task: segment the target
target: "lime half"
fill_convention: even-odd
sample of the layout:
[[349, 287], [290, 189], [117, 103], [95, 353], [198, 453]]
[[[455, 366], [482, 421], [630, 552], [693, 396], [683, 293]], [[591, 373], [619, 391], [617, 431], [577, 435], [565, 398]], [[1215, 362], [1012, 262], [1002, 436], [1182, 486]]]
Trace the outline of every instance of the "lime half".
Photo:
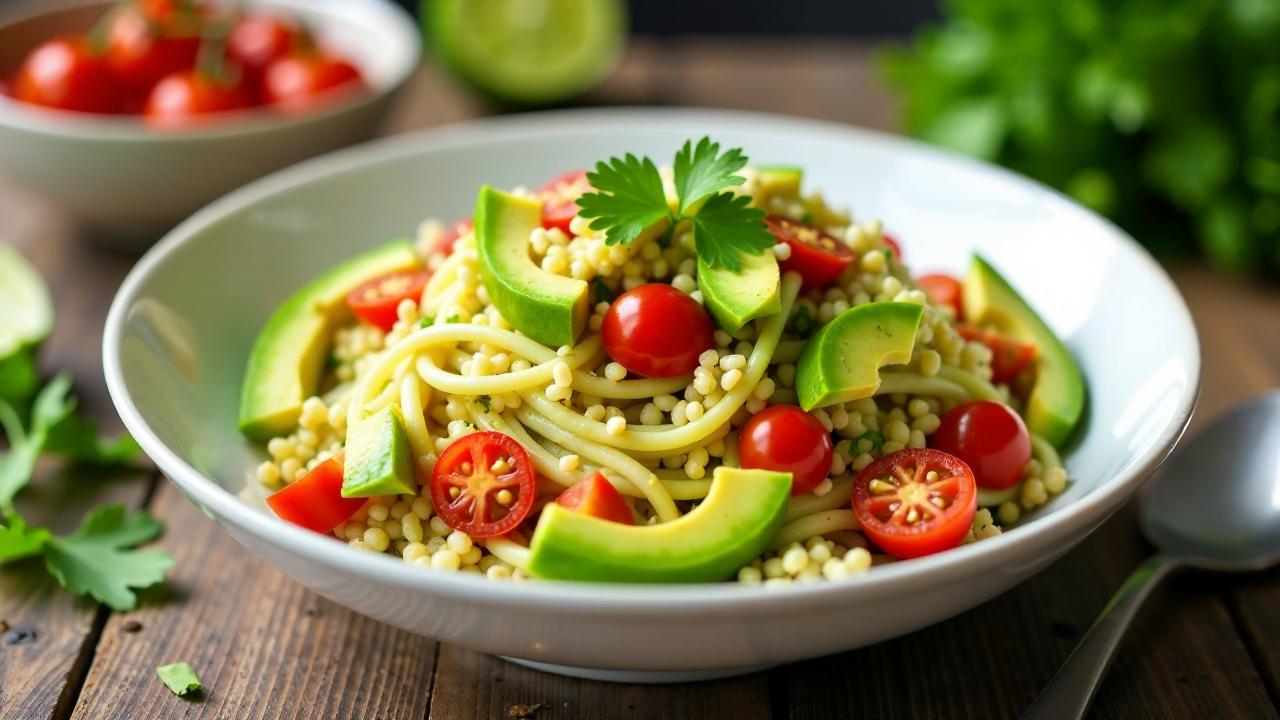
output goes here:
[[627, 18], [624, 0], [423, 0], [422, 13], [428, 38], [444, 62], [468, 83], [500, 100], [520, 104], [546, 104], [568, 99], [593, 87], [617, 66], [626, 42]]
[[23, 399], [33, 392], [38, 381], [35, 359], [35, 351], [39, 344], [50, 332], [53, 316], [52, 306], [47, 289], [35, 269], [15, 249], [0, 243], [0, 399], [12, 402]]

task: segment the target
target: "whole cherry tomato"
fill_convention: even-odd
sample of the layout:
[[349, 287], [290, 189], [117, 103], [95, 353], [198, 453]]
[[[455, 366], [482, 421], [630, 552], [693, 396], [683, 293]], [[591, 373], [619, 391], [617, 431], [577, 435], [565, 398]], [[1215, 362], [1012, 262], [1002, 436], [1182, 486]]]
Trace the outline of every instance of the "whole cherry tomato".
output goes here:
[[264, 102], [292, 111], [307, 111], [334, 99], [339, 88], [350, 90], [362, 86], [362, 75], [354, 65], [340, 58], [318, 51], [291, 54], [276, 60], [267, 66], [263, 80], [262, 94]]
[[672, 286], [660, 283], [640, 285], [622, 294], [610, 306], [604, 318], [602, 330], [604, 344], [609, 356], [630, 371], [649, 377], [674, 377], [692, 372], [698, 365], [699, 355], [714, 345], [714, 329], [710, 318], [700, 304]]
[[931, 438], [932, 445], [938, 449], [960, 458], [972, 469], [977, 483], [980, 487], [997, 490], [1011, 487], [1021, 479], [1031, 457], [1031, 446], [1028, 431], [1021, 417], [1005, 404], [991, 401], [979, 400], [957, 405], [945, 414], [937, 431]]
[[915, 558], [958, 546], [971, 528], [977, 507], [976, 485], [972, 471], [961, 459], [935, 449], [905, 449], [883, 457], [867, 466], [855, 479], [852, 494], [852, 505], [865, 535], [885, 552], [899, 558]]
[[54, 109], [93, 113], [108, 113], [116, 111], [117, 107], [111, 74], [100, 56], [93, 54], [84, 39], [69, 36], [56, 38], [40, 45], [27, 56], [20, 67], [14, 81], [13, 96], [22, 101]]
[[225, 81], [207, 76], [194, 70], [176, 72], [164, 78], [153, 88], [144, 107], [144, 113], [147, 123], [155, 127], [169, 129], [186, 128], [206, 122], [215, 114], [248, 108], [252, 106], [251, 98], [237, 79]]
[[248, 15], [235, 23], [227, 40], [228, 56], [237, 61], [254, 84], [261, 83], [267, 67], [273, 62], [286, 56], [292, 51], [299, 36], [298, 28], [283, 19], [269, 15]]
[[740, 464], [744, 468], [784, 471], [792, 474], [791, 495], [797, 495], [809, 492], [826, 478], [830, 470], [833, 454], [833, 444], [829, 433], [816, 417], [796, 406], [774, 405], [754, 414], [743, 427], [739, 441]]
[[173, 18], [159, 21], [144, 13], [142, 8], [123, 4], [114, 12], [107, 25], [104, 57], [115, 78], [124, 103], [131, 106], [131, 111], [139, 109], [155, 85], [169, 75], [194, 68], [201, 41], [197, 28], [179, 27]]
[[780, 215], [770, 215], [765, 218], [765, 224], [777, 240], [789, 246], [791, 255], [780, 263], [782, 270], [798, 272], [803, 278], [805, 286], [810, 288], [821, 287], [833, 281], [854, 259], [854, 254], [848, 245], [823, 230]]

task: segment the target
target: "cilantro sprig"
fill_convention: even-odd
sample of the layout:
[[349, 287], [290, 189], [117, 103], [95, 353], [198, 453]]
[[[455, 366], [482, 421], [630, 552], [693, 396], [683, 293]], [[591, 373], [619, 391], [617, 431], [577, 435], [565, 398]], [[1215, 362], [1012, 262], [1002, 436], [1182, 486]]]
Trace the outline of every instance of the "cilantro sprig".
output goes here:
[[743, 254], [760, 254], [776, 242], [764, 225], [765, 212], [750, 207], [750, 199], [728, 190], [744, 183], [746, 179], [737, 174], [747, 164], [747, 158], [738, 147], [720, 153], [720, 145], [704, 136], [696, 145], [687, 140], [675, 156], [673, 179], [677, 197], [674, 208], [668, 203], [660, 173], [652, 160], [630, 154], [599, 162], [587, 178], [594, 191], [579, 198], [580, 215], [592, 219], [590, 228], [605, 232], [606, 245], [629, 244], [649, 228], [665, 221], [668, 236], [682, 221], [691, 224], [697, 255], [710, 266], [739, 271]]

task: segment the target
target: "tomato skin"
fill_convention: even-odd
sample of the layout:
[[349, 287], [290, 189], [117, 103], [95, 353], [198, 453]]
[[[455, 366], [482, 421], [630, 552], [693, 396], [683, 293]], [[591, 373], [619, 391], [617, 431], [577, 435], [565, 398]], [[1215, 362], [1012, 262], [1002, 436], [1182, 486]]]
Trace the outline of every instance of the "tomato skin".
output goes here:
[[701, 305], [672, 286], [661, 283], [651, 283], [637, 287], [620, 295], [610, 306], [604, 318], [602, 330], [604, 344], [609, 356], [630, 371], [649, 377], [674, 377], [690, 373], [697, 367], [699, 355], [714, 346], [714, 328], [711, 320]]
[[895, 260], [901, 261], [902, 257], [902, 249], [900, 244], [892, 235], [882, 232], [882, 240], [889, 248]]
[[997, 402], [978, 400], [956, 406], [945, 414], [937, 431], [931, 438], [932, 445], [938, 449], [960, 458], [972, 469], [977, 483], [981, 487], [996, 490], [1008, 488], [1019, 482], [1031, 458], [1031, 446], [1028, 431], [1021, 417], [1009, 407]]
[[801, 275], [807, 288], [823, 287], [836, 279], [844, 269], [852, 263], [855, 257], [851, 249], [843, 242], [822, 230], [799, 221], [778, 215], [767, 215], [764, 223], [777, 240], [789, 246], [791, 251], [790, 257], [780, 263], [781, 270], [797, 272]]
[[365, 322], [388, 332], [392, 329], [398, 319], [398, 306], [405, 299], [419, 300], [431, 275], [430, 271], [400, 271], [387, 274], [368, 281], [357, 287], [348, 294], [347, 303], [352, 312]]
[[455, 245], [459, 238], [473, 230], [473, 219], [467, 218], [456, 222], [447, 229], [441, 237], [438, 243], [438, 251], [447, 256], [452, 253]]
[[255, 85], [260, 84], [268, 65], [290, 53], [298, 36], [297, 30], [290, 24], [279, 18], [268, 15], [249, 15], [236, 22], [227, 39], [227, 54], [240, 64]]
[[340, 452], [317, 466], [302, 477], [266, 499], [268, 506], [283, 520], [319, 533], [327, 533], [348, 519], [365, 504], [367, 498], [345, 498], [341, 496], [344, 468], [344, 454]]
[[114, 85], [110, 71], [100, 57], [94, 55], [82, 39], [68, 36], [51, 39], [36, 48], [24, 59], [14, 80], [12, 91], [15, 98], [28, 103], [54, 109], [91, 113], [111, 113], [117, 110]]
[[833, 444], [829, 433], [816, 417], [796, 406], [775, 404], [753, 415], [742, 428], [739, 441], [740, 466], [744, 468], [782, 471], [792, 473], [791, 492], [793, 496], [810, 492], [829, 475], [833, 454]]
[[107, 27], [107, 42], [104, 55], [107, 65], [116, 78], [124, 101], [131, 105], [140, 105], [155, 85], [169, 75], [194, 68], [201, 40], [197, 34], [181, 35], [166, 29], [166, 25], [136, 7], [124, 6], [115, 12]]
[[555, 502], [569, 509], [608, 521], [629, 525], [635, 525], [633, 514], [621, 495], [598, 470], [589, 478], [577, 483], [563, 492], [556, 498]]
[[340, 58], [322, 52], [293, 53], [270, 63], [266, 68], [262, 83], [262, 96], [264, 102], [288, 111], [307, 112], [336, 99], [338, 88], [353, 89], [363, 84], [361, 72], [352, 64]]
[[165, 129], [181, 129], [203, 124], [216, 114], [249, 108], [253, 103], [241, 84], [236, 82], [226, 83], [206, 77], [193, 70], [171, 74], [156, 84], [148, 96], [143, 112], [146, 122], [153, 127]]
[[992, 380], [996, 383], [1007, 383], [1012, 381], [1031, 364], [1037, 354], [1037, 348], [995, 331], [959, 322], [955, 327], [961, 336], [967, 340], [983, 342], [992, 352]]
[[[881, 458], [866, 467], [856, 478], [851, 495], [851, 502], [864, 534], [881, 549], [897, 558], [908, 559], [936, 553], [959, 545], [971, 528], [977, 507], [977, 491], [972, 471], [962, 460], [936, 449], [904, 449]], [[915, 508], [921, 519], [910, 523], [906, 520], [908, 508]], [[926, 473], [931, 470], [939, 473], [940, 479], [931, 483], [926, 480]], [[872, 480], [890, 486], [888, 490], [872, 488]], [[893, 504], [906, 502], [904, 496], [911, 501], [905, 507], [895, 508]], [[944, 503], [941, 508], [929, 501], [937, 497]], [[901, 470], [909, 479], [905, 482], [894, 470]]]
[[[448, 527], [465, 532], [475, 539], [504, 535], [518, 526], [531, 512], [536, 496], [536, 478], [531, 461], [525, 449], [511, 437], [495, 431], [481, 431], [466, 435], [454, 441], [438, 458], [430, 482], [431, 498], [437, 513]], [[500, 458], [507, 460], [510, 471], [495, 475], [490, 467]], [[503, 489], [513, 494], [512, 503], [507, 507], [498, 502], [497, 496]], [[496, 518], [492, 511], [504, 507], [506, 513]]]
[[927, 294], [934, 305], [951, 307], [957, 319], [963, 318], [963, 296], [962, 285], [958, 279], [950, 275], [940, 273], [924, 275], [917, 278], [917, 283]]
[[543, 204], [542, 226], [548, 229], [557, 228], [569, 235], [571, 222], [580, 209], [576, 201], [577, 196], [592, 191], [585, 170], [575, 170], [554, 178], [543, 185], [537, 193]]

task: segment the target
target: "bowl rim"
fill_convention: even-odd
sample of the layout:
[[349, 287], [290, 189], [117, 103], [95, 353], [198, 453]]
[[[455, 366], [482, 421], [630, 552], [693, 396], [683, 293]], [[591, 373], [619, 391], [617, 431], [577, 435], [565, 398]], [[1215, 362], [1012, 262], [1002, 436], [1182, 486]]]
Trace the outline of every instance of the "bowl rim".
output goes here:
[[[368, 142], [309, 160], [259, 179], [206, 206], [168, 233], [132, 268], [111, 305], [104, 330], [103, 365], [109, 392], [124, 424], [163, 473], [191, 499], [215, 517], [288, 552], [347, 575], [440, 597], [491, 606], [537, 605], [544, 612], [592, 616], [687, 617], [722, 614], [730, 603], [736, 612], [757, 615], [890, 596], [907, 590], [934, 587], [977, 571], [1028, 565], [1020, 545], [1041, 544], [1050, 560], [1076, 544], [1119, 507], [1169, 454], [1189, 423], [1201, 387], [1201, 360], [1198, 335], [1189, 310], [1171, 279], [1153, 257], [1124, 231], [1047, 186], [993, 165], [887, 133], [830, 122], [774, 114], [695, 108], [627, 108], [561, 110], [474, 120]], [[183, 244], [231, 213], [245, 209], [263, 199], [330, 175], [374, 166], [408, 153], [429, 152], [501, 139], [622, 125], [664, 122], [810, 134], [832, 139], [890, 146], [896, 152], [918, 153], [974, 171], [997, 174], [1032, 187], [1038, 194], [1089, 216], [1162, 285], [1172, 301], [1165, 321], [1184, 330], [1186, 341], [1181, 348], [1191, 381], [1174, 414], [1128, 471], [1104, 479], [1089, 493], [995, 537], [915, 560], [883, 565], [851, 582], [802, 584], [778, 593], [732, 583], [647, 585], [552, 581], [497, 583], [464, 574], [424, 572], [388, 555], [373, 556], [258, 511], [189, 465], [165, 445], [148, 426], [125, 387], [120, 355], [128, 312], [148, 279]]]
[[[139, 116], [121, 116], [71, 112], [40, 107], [0, 94], [0, 124], [34, 133], [95, 141], [163, 143], [207, 141], [280, 132], [371, 107], [404, 86], [421, 64], [423, 54], [422, 37], [416, 22], [405, 9], [390, 0], [349, 0], [318, 2], [311, 0], [267, 0], [268, 8], [288, 7], [306, 12], [325, 12], [328, 7], [364, 6], [366, 17], [376, 18], [408, 43], [404, 62], [383, 80], [370, 84], [367, 90], [347, 98], [338, 97], [319, 108], [301, 113], [273, 113], [260, 107], [228, 112], [222, 121], [178, 130], [158, 130], [147, 126]], [[86, 6], [100, 5], [109, 6], [113, 0], [27, 0], [0, 12], [0, 28], [36, 17]]]

